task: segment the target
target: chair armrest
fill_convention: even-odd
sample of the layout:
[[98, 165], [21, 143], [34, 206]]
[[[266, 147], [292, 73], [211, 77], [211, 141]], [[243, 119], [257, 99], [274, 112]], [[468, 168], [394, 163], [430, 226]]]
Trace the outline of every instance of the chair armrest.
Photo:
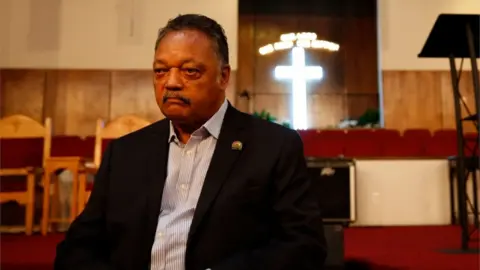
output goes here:
[[96, 174], [98, 170], [98, 168], [94, 167], [83, 167], [79, 169], [79, 173], [94, 174]]
[[14, 168], [4, 169], [0, 169], [0, 176], [25, 176], [33, 172], [34, 167], [28, 167], [24, 168]]

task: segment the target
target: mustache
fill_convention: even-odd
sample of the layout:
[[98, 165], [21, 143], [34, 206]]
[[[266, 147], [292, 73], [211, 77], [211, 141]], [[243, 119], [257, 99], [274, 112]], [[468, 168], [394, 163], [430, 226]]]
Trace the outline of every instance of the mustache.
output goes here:
[[190, 99], [181, 95], [179, 92], [170, 91], [166, 91], [164, 94], [163, 98], [163, 102], [165, 102], [169, 99], [178, 99], [182, 101], [184, 103], [188, 105], [192, 104], [191, 103]]

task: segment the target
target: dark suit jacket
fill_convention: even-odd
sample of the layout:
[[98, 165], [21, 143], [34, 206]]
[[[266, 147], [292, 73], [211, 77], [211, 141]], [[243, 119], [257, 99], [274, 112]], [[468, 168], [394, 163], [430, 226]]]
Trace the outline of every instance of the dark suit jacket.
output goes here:
[[[303, 145], [298, 133], [276, 124], [254, 118], [229, 106], [227, 110], [217, 143], [192, 222], [186, 252], [186, 270], [281, 270], [317, 270], [322, 269], [326, 253], [326, 248], [319, 208], [309, 194], [309, 179], [303, 152]], [[91, 196], [84, 210], [71, 225], [63, 242], [58, 245], [55, 263], [55, 270], [94, 270], [121, 269], [136, 270], [149, 269], [151, 253], [161, 206], [161, 197], [166, 175], [168, 152], [169, 121], [163, 120], [111, 142], [104, 154], [102, 162], [97, 174]], [[243, 150], [232, 150], [233, 141], [242, 141]]]

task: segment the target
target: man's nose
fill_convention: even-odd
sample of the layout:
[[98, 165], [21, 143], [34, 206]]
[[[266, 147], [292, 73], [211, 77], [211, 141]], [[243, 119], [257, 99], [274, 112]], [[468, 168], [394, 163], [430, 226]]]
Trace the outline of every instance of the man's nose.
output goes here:
[[178, 69], [174, 68], [173, 68], [168, 72], [167, 79], [165, 84], [165, 88], [168, 90], [180, 90], [183, 88], [183, 84], [180, 72]]

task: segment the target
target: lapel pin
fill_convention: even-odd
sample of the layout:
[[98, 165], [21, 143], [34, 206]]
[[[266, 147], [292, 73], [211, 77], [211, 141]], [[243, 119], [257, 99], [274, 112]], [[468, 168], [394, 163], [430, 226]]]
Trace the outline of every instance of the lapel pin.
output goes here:
[[238, 141], [234, 141], [232, 144], [232, 150], [241, 151], [243, 147], [242, 142]]

